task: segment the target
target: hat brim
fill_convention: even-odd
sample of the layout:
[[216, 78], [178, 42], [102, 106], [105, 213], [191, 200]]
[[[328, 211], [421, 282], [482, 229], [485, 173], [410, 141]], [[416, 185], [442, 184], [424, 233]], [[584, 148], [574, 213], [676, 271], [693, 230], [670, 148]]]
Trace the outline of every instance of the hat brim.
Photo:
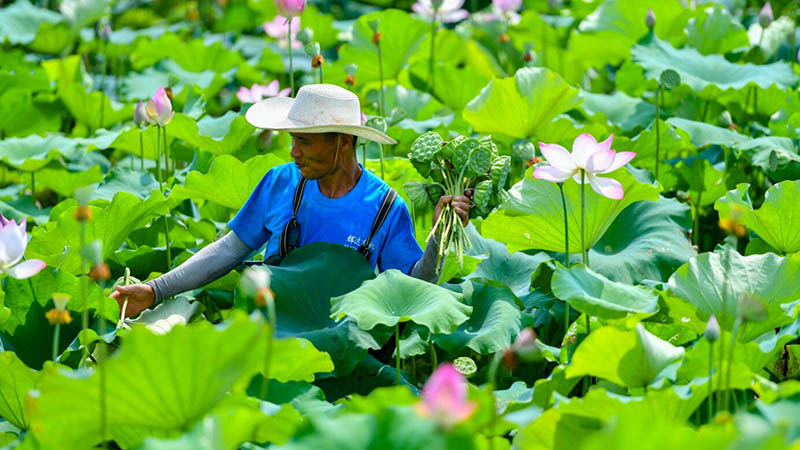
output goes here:
[[246, 119], [252, 125], [258, 128], [292, 132], [315, 133], [337, 132], [354, 135], [372, 141], [383, 144], [395, 144], [398, 142], [377, 129], [361, 125], [349, 125], [343, 124], [311, 126], [307, 123], [293, 120], [288, 117], [289, 111], [296, 99], [287, 97], [269, 97], [254, 104], [246, 111]]

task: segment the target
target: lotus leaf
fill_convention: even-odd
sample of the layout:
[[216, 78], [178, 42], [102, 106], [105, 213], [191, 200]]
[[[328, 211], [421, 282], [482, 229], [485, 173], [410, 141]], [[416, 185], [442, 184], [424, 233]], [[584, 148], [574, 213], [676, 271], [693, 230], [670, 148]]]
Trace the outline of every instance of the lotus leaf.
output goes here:
[[29, 413], [24, 407], [28, 391], [35, 389], [42, 374], [30, 368], [18, 358], [17, 354], [12, 351], [0, 352], [0, 396], [3, 400], [0, 404], [0, 415], [10, 423], [21, 430], [28, 430], [30, 423]]

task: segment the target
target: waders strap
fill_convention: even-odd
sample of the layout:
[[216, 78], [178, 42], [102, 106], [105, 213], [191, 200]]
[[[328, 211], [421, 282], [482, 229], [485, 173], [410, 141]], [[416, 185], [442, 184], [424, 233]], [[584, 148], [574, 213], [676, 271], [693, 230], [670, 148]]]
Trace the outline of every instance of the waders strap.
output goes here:
[[302, 176], [295, 190], [293, 198], [293, 207], [292, 216], [283, 229], [280, 237], [279, 248], [279, 254], [282, 259], [291, 251], [299, 247], [300, 233], [300, 224], [297, 220], [297, 216], [302, 199], [305, 187], [309, 179]]
[[388, 216], [389, 213], [397, 196], [397, 192], [390, 187], [383, 199], [383, 201], [373, 222], [371, 228], [368, 238], [357, 250], [357, 251], [365, 256], [369, 262], [371, 255], [371, 250], [369, 249], [371, 241], [380, 229]]

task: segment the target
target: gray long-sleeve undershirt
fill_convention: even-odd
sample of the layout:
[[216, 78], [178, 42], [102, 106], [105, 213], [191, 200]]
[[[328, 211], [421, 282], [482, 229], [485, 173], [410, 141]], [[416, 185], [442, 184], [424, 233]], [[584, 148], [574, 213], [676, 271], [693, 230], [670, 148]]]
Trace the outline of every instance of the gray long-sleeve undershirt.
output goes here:
[[[230, 231], [222, 238], [201, 249], [186, 261], [174, 269], [159, 277], [145, 283], [152, 287], [155, 295], [155, 303], [183, 292], [198, 288], [212, 282], [226, 274], [243, 262], [243, 260], [254, 250], [238, 238], [234, 232]], [[416, 278], [435, 283], [437, 279], [436, 270], [436, 254], [438, 250], [438, 243], [435, 237], [427, 246], [421, 259], [417, 261], [410, 271], [409, 275]]]

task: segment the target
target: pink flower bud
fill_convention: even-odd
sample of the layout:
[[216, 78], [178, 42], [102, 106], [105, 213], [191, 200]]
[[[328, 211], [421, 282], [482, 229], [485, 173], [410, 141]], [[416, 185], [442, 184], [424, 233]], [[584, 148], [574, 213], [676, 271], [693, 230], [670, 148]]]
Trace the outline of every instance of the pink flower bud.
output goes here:
[[763, 7], [760, 12], [758, 17], [758, 21], [762, 28], [765, 28], [770, 25], [774, 18], [773, 11], [771, 5], [768, 1]]
[[425, 384], [422, 390], [422, 402], [417, 405], [416, 410], [421, 416], [433, 418], [445, 428], [449, 428], [465, 420], [473, 413], [475, 406], [472, 402], [467, 401], [467, 383], [463, 376], [456, 370], [452, 364], [444, 363], [438, 367]]
[[145, 126], [150, 122], [146, 112], [145, 107], [141, 100], [139, 100], [135, 109], [134, 116], [133, 118], [134, 122], [137, 126]]
[[152, 98], [146, 103], [146, 112], [149, 119], [157, 125], [162, 127], [167, 125], [173, 118], [174, 114], [170, 100], [166, 93], [164, 87], [158, 89]]
[[494, 7], [504, 12], [517, 11], [521, 8], [522, 4], [522, 0], [493, 0], [492, 2]]
[[301, 15], [306, 5], [306, 0], [275, 0], [274, 2], [276, 7], [278, 10], [280, 15], [287, 17], [295, 17]]

